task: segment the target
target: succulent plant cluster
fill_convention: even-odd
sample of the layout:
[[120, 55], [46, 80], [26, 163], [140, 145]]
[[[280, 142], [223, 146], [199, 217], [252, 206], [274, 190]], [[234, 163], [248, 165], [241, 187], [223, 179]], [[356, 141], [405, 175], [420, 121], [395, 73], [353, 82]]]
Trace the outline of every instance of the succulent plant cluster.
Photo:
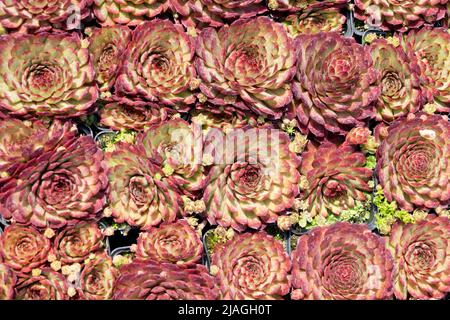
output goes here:
[[322, 300], [445, 299], [450, 291], [450, 47], [448, 0], [397, 1], [393, 0], [56, 0], [30, 1], [0, 0], [0, 300]]
[[50, 300], [83, 299], [94, 300], [104, 300], [111, 299], [115, 282], [118, 277], [118, 269], [113, 265], [112, 260], [107, 254], [106, 241], [103, 232], [95, 222], [80, 222], [72, 226], [65, 227], [57, 231], [49, 228], [42, 232], [35, 227], [16, 224], [7, 225], [0, 237], [0, 253], [2, 285], [1, 299]]

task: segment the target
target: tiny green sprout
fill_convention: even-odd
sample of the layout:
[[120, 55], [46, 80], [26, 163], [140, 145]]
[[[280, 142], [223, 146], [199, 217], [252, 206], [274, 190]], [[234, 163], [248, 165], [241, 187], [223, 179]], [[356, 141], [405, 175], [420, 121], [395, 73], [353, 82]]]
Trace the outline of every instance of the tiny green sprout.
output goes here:
[[414, 218], [411, 214], [404, 210], [399, 210], [396, 201], [390, 202], [385, 198], [384, 193], [382, 188], [377, 187], [373, 200], [373, 203], [378, 207], [378, 211], [375, 217], [375, 225], [378, 230], [381, 234], [386, 235], [390, 233], [392, 226], [396, 221], [400, 221], [406, 224], [416, 222]]
[[376, 157], [373, 155], [368, 155], [366, 159], [366, 162], [365, 167], [369, 169], [374, 169], [376, 166]]

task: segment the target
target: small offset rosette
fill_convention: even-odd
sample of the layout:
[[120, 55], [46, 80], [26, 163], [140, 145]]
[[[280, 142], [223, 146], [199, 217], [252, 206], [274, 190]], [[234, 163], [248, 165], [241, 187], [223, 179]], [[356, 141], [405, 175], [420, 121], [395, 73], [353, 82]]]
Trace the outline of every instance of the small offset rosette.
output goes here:
[[291, 262], [283, 247], [283, 243], [262, 231], [255, 233], [248, 233], [238, 234], [232, 239], [217, 248], [213, 251], [211, 266], [211, 273], [215, 276], [219, 286], [222, 300], [281, 300], [289, 293], [291, 284], [290, 278]]
[[16, 300], [68, 300], [68, 285], [63, 275], [48, 268], [41, 269], [40, 275], [32, 275], [19, 279], [16, 288]]
[[137, 243], [136, 258], [143, 260], [149, 259], [160, 262], [174, 263], [179, 265], [197, 263], [202, 257], [203, 249], [203, 245], [196, 230], [192, 227], [184, 220], [180, 220], [174, 223], [164, 223], [158, 227], [149, 229], [147, 232], [142, 232], [139, 237]]
[[51, 244], [50, 240], [33, 227], [27, 227], [14, 224], [6, 227], [3, 233], [0, 237], [0, 252], [4, 263], [17, 273], [30, 273], [33, 269], [38, 268], [47, 262], [48, 255], [52, 252]]
[[196, 264], [179, 266], [179, 265], [167, 263], [159, 263], [149, 260], [145, 261], [137, 261], [122, 267], [120, 276], [115, 286], [113, 300], [216, 300], [218, 297], [218, 290], [214, 279], [208, 272], [205, 266]]
[[81, 222], [72, 227], [68, 227], [60, 232], [54, 240], [54, 250], [62, 264], [70, 264], [82, 262], [93, 252], [98, 251], [103, 245], [104, 236], [98, 226], [95, 222]]
[[119, 276], [119, 272], [113, 264], [112, 259], [104, 253], [98, 253], [85, 264], [80, 276], [80, 288], [79, 290], [81, 299], [90, 300], [110, 300], [112, 297], [114, 288], [116, 281]]

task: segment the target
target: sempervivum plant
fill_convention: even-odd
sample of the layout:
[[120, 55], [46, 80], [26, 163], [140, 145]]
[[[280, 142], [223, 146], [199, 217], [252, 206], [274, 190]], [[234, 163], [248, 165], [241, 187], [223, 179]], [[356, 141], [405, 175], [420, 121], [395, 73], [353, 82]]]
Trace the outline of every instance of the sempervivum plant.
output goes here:
[[236, 235], [233, 239], [218, 247], [214, 250], [212, 258], [211, 271], [215, 275], [220, 289], [221, 299], [226, 300], [279, 300], [289, 293], [291, 284], [289, 273], [291, 269], [291, 262], [281, 242], [261, 231], [256, 233], [245, 233]]
[[396, 270], [394, 281], [394, 292], [397, 299], [406, 299], [410, 297], [417, 299], [443, 299], [450, 290], [450, 220], [446, 217], [437, 217], [433, 215], [428, 215], [425, 219], [415, 224], [404, 224], [398, 221], [392, 229], [389, 239], [388, 248], [391, 250], [395, 260]]
[[108, 179], [106, 173], [106, 165], [104, 161], [102, 152], [91, 137], [74, 137], [24, 164], [18, 172], [7, 179], [5, 183], [0, 186], [0, 214], [6, 219], [12, 219], [18, 223], [25, 224], [31, 224], [40, 228], [60, 228], [68, 224], [72, 225], [80, 220], [97, 219], [106, 202], [106, 195], [108, 188]]
[[293, 262], [292, 281], [294, 290], [291, 294], [293, 299], [314, 299], [339, 300], [343, 299], [362, 300], [389, 299], [393, 293], [393, 274], [394, 268], [392, 256], [386, 248], [385, 240], [371, 232], [365, 225], [352, 224], [344, 222], [339, 222], [327, 227], [319, 227], [314, 229], [309, 233], [300, 237], [297, 246], [292, 256]]
[[249, 109], [261, 115], [279, 118], [283, 108], [293, 99], [289, 84], [295, 72], [295, 52], [293, 44], [282, 24], [275, 22], [267, 17], [259, 17], [252, 19], [240, 19], [229, 26], [225, 26], [218, 30], [207, 28], [203, 29], [197, 39], [196, 48], [197, 57], [195, 63], [198, 72], [203, 81], [200, 85], [201, 92], [213, 103], [219, 105], [233, 105], [241, 109]]
[[54, 246], [55, 252], [61, 262], [65, 264], [71, 264], [84, 261], [89, 255], [91, 253], [101, 248], [103, 239], [103, 235], [97, 224], [94, 222], [81, 222], [73, 226], [63, 229], [57, 236], [54, 241]]
[[69, 122], [63, 123], [59, 121], [55, 121], [49, 126], [41, 121], [23, 121], [11, 118], [0, 121], [0, 169], [5, 177], [14, 174], [18, 167], [42, 153], [49, 150], [69, 139], [74, 137], [76, 131], [74, 126]]
[[415, 30], [404, 36], [403, 45], [406, 51], [410, 53], [413, 57], [417, 59], [421, 73], [421, 83], [425, 90], [429, 103], [435, 104], [438, 111], [443, 112], [450, 112], [450, 35], [445, 28], [423, 28], [417, 31]]
[[218, 144], [214, 147], [214, 163], [209, 176], [210, 180], [204, 192], [203, 199], [206, 205], [207, 220], [214, 225], [218, 224], [224, 227], [231, 227], [238, 231], [242, 231], [249, 227], [253, 229], [261, 229], [267, 224], [275, 222], [279, 215], [284, 214], [286, 210], [292, 207], [295, 197], [299, 194], [298, 185], [300, 181], [300, 175], [298, 171], [300, 160], [298, 156], [289, 149], [290, 139], [288, 135], [276, 129], [266, 128], [248, 128], [244, 130], [239, 129], [231, 132], [226, 136], [222, 145]]
[[379, 121], [383, 120], [387, 122], [390, 122], [409, 113], [415, 113], [420, 109], [424, 102], [420, 86], [420, 81], [419, 77], [420, 71], [417, 64], [409, 59], [406, 54], [400, 46], [396, 47], [384, 39], [378, 39], [371, 43], [370, 49], [375, 69], [381, 73], [380, 85], [381, 89], [381, 94], [376, 103], [376, 117]]
[[179, 265], [183, 264], [196, 263], [201, 259], [203, 251], [203, 245], [196, 230], [192, 227], [184, 220], [180, 220], [174, 223], [164, 223], [157, 228], [152, 228], [147, 231], [140, 234], [137, 243], [136, 257], [142, 260], [146, 260], [150, 259], [159, 262], [175, 263]]
[[401, 32], [408, 30], [408, 28], [418, 28], [424, 25], [432, 25], [443, 18], [446, 13], [446, 7], [448, 0], [423, 0], [419, 1], [413, 0], [405, 0], [401, 1], [393, 0], [355, 0], [356, 9], [355, 14], [356, 18], [364, 21], [368, 24], [376, 27], [380, 27], [384, 30], [395, 30]]
[[216, 300], [218, 297], [218, 290], [214, 278], [210, 276], [205, 266], [196, 264], [192, 265], [185, 265], [181, 266], [169, 263], [157, 263], [148, 259], [147, 261], [135, 261], [121, 268], [120, 272], [121, 274], [115, 285], [113, 300]]
[[16, 276], [8, 266], [2, 263], [0, 263], [0, 300], [10, 300], [14, 298], [14, 287], [16, 283]]
[[450, 186], [448, 182], [450, 178], [449, 162], [450, 152], [450, 145], [447, 138], [450, 134], [450, 124], [446, 118], [439, 115], [430, 115], [420, 113], [416, 115], [411, 115], [404, 119], [399, 119], [389, 127], [387, 135], [378, 150], [377, 157], [377, 174], [387, 200], [396, 202], [401, 208], [411, 212], [415, 208], [426, 209], [439, 209], [447, 207], [450, 202]]
[[85, 114], [95, 102], [98, 96], [98, 90], [94, 80], [94, 70], [88, 49], [83, 46], [80, 36], [75, 33], [71, 34], [59, 33], [52, 34], [46, 33], [39, 33], [35, 35], [23, 34], [12, 34], [0, 38], [0, 54], [2, 58], [0, 65], [0, 86], [3, 88], [0, 93], [0, 107], [13, 115], [20, 116], [30, 114], [41, 116], [73, 117]]
[[154, 125], [160, 124], [169, 119], [171, 115], [175, 113], [174, 110], [160, 106], [154, 103], [117, 97], [113, 97], [107, 100], [107, 104], [99, 109], [100, 124], [115, 130], [129, 130], [142, 131]]
[[80, 28], [78, 19], [74, 19], [73, 16], [76, 13], [81, 14], [80, 21], [89, 15], [89, 7], [92, 0], [51, 0], [29, 1], [7, 0], [2, 0], [0, 3], [0, 26], [9, 31], [30, 32], [47, 29], [54, 27], [65, 29], [76, 29]]
[[4, 264], [5, 264], [18, 273], [27, 273], [32, 271], [32, 269], [40, 267], [47, 262], [47, 258], [51, 250], [51, 244], [49, 239], [47, 238], [37, 230], [31, 227], [27, 227], [16, 225], [10, 225], [5, 229], [3, 234], [0, 237], [0, 254]]
[[[228, 21], [240, 18], [249, 18], [265, 12], [267, 8], [263, 0], [244, 0], [246, 1], [236, 0], [188, 0], [189, 6], [191, 11], [189, 16], [198, 21], [209, 25], [213, 27], [223, 26]], [[174, 8], [179, 8], [180, 1], [173, 1]], [[177, 10], [182, 14], [186, 10]]]
[[372, 189], [368, 184], [373, 174], [372, 170], [365, 167], [367, 161], [364, 154], [356, 150], [353, 145], [343, 144], [339, 146], [330, 142], [325, 142], [317, 146], [311, 142], [307, 145], [307, 150], [302, 155], [301, 174], [306, 177], [308, 184], [301, 190], [300, 199], [306, 202], [307, 208], [306, 210], [312, 218], [318, 215], [325, 217], [329, 215], [335, 215], [339, 216], [342, 211], [355, 208], [358, 201], [362, 202], [369, 200], [367, 195]]
[[299, 35], [295, 41], [299, 49], [299, 59], [296, 77], [292, 88], [295, 98], [292, 105], [293, 113], [297, 116], [300, 129], [305, 133], [310, 132], [318, 137], [324, 137], [328, 131], [333, 134], [344, 135], [352, 128], [357, 125], [361, 126], [374, 115], [374, 109], [372, 103], [379, 97], [380, 89], [377, 84], [378, 74], [373, 65], [369, 49], [360, 45], [352, 38], [346, 38], [336, 33], [320, 33], [315, 35]]
[[131, 30], [125, 26], [113, 26], [93, 29], [88, 41], [90, 41], [89, 50], [92, 56], [96, 76], [96, 80], [99, 86], [101, 91], [106, 91], [113, 87], [120, 68], [123, 54], [131, 38]]
[[173, 184], [180, 187], [183, 192], [188, 195], [193, 195], [204, 188], [207, 181], [202, 163], [203, 146], [201, 132], [200, 128], [181, 119], [173, 119], [151, 127], [146, 131], [140, 135], [139, 140], [142, 144], [148, 158], [159, 166], [163, 168], [164, 173]]
[[15, 298], [17, 300], [64, 300], [68, 299], [68, 285], [66, 280], [63, 275], [48, 268], [44, 268], [38, 274], [25, 277], [19, 279], [15, 289], [16, 293]]
[[339, 8], [330, 8], [323, 10], [318, 10], [310, 11], [299, 14], [294, 14], [290, 15], [286, 18], [285, 23], [290, 34], [293, 36], [300, 34], [316, 34], [322, 32], [342, 32], [346, 19], [345, 15], [341, 14]]
[[94, 0], [93, 12], [98, 22], [103, 26], [112, 26], [118, 24], [132, 26], [136, 26], [144, 22], [147, 18], [151, 18], [167, 10], [170, 4], [170, 0]]
[[189, 35], [185, 33], [181, 25], [173, 23], [167, 20], [154, 19], [139, 26], [134, 30], [131, 41], [125, 54], [121, 73], [116, 83], [116, 90], [121, 94], [133, 97], [139, 97], [146, 100], [172, 106], [181, 109], [185, 109], [187, 105], [194, 103], [196, 98], [193, 92], [198, 86], [198, 81], [193, 63], [194, 53], [194, 45]]
[[326, 8], [333, 7], [338, 7], [347, 4], [350, 0], [268, 0], [268, 5], [271, 10], [275, 10], [284, 11], [294, 12], [314, 10], [322, 10]]
[[106, 155], [107, 162], [109, 167], [109, 172], [108, 176], [111, 184], [111, 190], [109, 200], [109, 209], [115, 220], [121, 223], [125, 222], [132, 226], [136, 226], [146, 230], [163, 222], [173, 222], [181, 212], [181, 197], [177, 189], [166, 180], [162, 175], [160, 168], [151, 163], [147, 158], [144, 151], [140, 147], [122, 143], [115, 145], [116, 150]]
[[113, 264], [112, 259], [104, 253], [97, 254], [85, 264], [80, 276], [80, 295], [81, 299], [90, 300], [109, 300], [112, 298], [115, 282], [119, 276], [119, 272]]

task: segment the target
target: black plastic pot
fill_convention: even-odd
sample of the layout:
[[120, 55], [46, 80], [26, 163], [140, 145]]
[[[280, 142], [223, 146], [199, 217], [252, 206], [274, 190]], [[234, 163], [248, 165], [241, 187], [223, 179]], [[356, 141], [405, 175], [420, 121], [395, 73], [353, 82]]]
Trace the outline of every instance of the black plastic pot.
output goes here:
[[111, 253], [112, 252], [117, 249], [125, 247], [129, 247], [132, 245], [137, 243], [137, 241], [139, 234], [139, 230], [135, 228], [131, 228], [127, 233], [125, 236], [122, 231], [116, 231], [113, 236], [108, 237], [110, 249]]
[[368, 45], [366, 41], [365, 40], [367, 35], [371, 34], [375, 34], [379, 36], [386, 37], [387, 35], [387, 33], [381, 30], [368, 30], [364, 32], [361, 39], [362, 45]]
[[351, 11], [350, 10], [346, 10], [345, 14], [346, 18], [346, 25], [345, 23], [346, 28], [345, 32], [343, 35], [346, 37], [353, 37], [354, 33], [353, 26], [353, 16]]
[[130, 246], [123, 246], [125, 247], [120, 247], [116, 248], [108, 253], [111, 258], [113, 258], [118, 255], [126, 253], [131, 253], [131, 249]]
[[363, 44], [365, 44], [364, 39], [366, 35], [372, 33], [376, 33], [384, 34], [386, 33], [379, 28], [375, 27], [370, 27], [362, 29], [357, 27], [356, 24], [356, 18], [354, 17], [354, 13], [353, 11], [349, 11], [349, 16], [348, 16], [350, 27], [352, 30], [352, 35], [358, 43]]
[[[204, 250], [202, 258], [202, 264], [206, 266], [208, 270], [209, 271], [210, 271], [211, 263], [211, 257], [210, 257], [206, 243], [206, 237], [209, 230], [205, 232], [202, 237], [203, 250]], [[212, 230], [211, 228], [210, 230]]]
[[92, 124], [92, 129], [96, 134], [97, 136], [100, 133], [105, 132], [109, 132], [113, 131], [113, 130], [107, 127], [100, 126], [99, 124], [94, 124], [93, 126]]
[[77, 123], [77, 127], [78, 131], [81, 135], [93, 137], [94, 136], [93, 132], [91, 128], [85, 124], [80, 122], [81, 123]]
[[[109, 237], [107, 236], [105, 236], [105, 248], [107, 252], [107, 253], [109, 256], [111, 251]], [[101, 221], [97, 223], [102, 231], [108, 227], [104, 222]]]
[[0, 230], [2, 230], [6, 228], [9, 224], [8, 220], [7, 222], [0, 214]]
[[109, 135], [115, 135], [116, 133], [117, 132], [108, 129], [107, 130], [101, 131], [97, 133], [94, 137], [95, 142], [102, 148], [104, 147], [103, 142], [101, 140], [102, 137]]
[[371, 206], [371, 215], [369, 220], [367, 223], [370, 230], [373, 231], [376, 229], [376, 225], [375, 224], [376, 220], [376, 216], [378, 212], [378, 207], [374, 204], [373, 200], [374, 200], [376, 190], [378, 183], [378, 182], [375, 171], [374, 170], [373, 177], [373, 181], [374, 185], [372, 193]]

